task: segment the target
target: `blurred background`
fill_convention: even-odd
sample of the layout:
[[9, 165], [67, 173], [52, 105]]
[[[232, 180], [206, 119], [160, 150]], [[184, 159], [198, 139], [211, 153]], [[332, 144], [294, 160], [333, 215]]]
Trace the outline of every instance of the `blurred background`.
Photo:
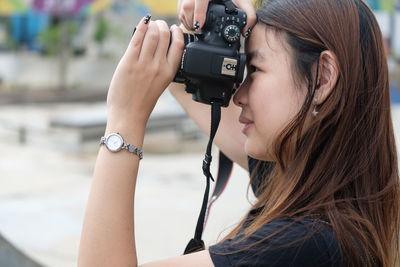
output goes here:
[[[99, 139], [104, 132], [107, 114], [105, 103], [109, 83], [120, 58], [125, 50], [135, 26], [144, 15], [151, 13], [154, 19], [165, 19], [169, 25], [177, 23], [176, 0], [0, 0], [0, 266], [76, 266], [80, 235], [85, 207], [89, 192]], [[180, 255], [194, 232], [205, 184], [201, 169], [202, 158], [208, 140], [187, 117], [167, 91], [161, 98], [149, 121], [144, 147], [145, 157], [140, 166], [135, 207], [137, 248], [140, 263]], [[206, 244], [212, 244], [226, 233], [245, 213], [254, 197], [247, 189], [248, 174], [239, 167], [235, 167], [230, 184], [212, 210], [204, 236]], [[399, 133], [400, 113], [400, 0], [369, 0], [368, 3], [375, 12], [383, 33], [391, 76], [391, 85], [393, 120], [397, 137]]]

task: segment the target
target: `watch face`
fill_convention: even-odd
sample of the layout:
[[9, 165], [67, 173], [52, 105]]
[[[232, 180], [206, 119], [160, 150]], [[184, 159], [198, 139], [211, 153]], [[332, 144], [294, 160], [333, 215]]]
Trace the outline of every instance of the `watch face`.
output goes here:
[[107, 147], [110, 151], [115, 152], [119, 151], [122, 147], [124, 142], [121, 136], [117, 134], [112, 134], [108, 136], [106, 142], [105, 142]]

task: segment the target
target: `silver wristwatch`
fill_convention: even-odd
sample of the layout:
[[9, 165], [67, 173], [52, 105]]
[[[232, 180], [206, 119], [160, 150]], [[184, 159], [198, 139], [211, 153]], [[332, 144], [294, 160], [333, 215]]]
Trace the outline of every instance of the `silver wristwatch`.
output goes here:
[[100, 145], [105, 144], [105, 145], [109, 151], [113, 152], [117, 152], [123, 149], [125, 149], [132, 153], [136, 154], [141, 160], [143, 157], [143, 151], [135, 146], [134, 145], [125, 143], [125, 142], [122, 137], [119, 133], [113, 133], [105, 137], [101, 137], [100, 141]]

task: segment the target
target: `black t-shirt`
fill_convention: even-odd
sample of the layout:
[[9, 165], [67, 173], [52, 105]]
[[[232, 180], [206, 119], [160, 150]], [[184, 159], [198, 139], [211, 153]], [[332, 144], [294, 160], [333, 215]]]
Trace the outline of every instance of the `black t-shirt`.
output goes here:
[[[308, 266], [312, 267], [321, 266], [341, 266], [342, 259], [338, 243], [335, 237], [332, 229], [328, 223], [318, 218], [305, 218], [298, 220], [291, 218], [283, 218], [271, 222], [263, 226], [248, 238], [242, 240], [242, 235], [239, 234], [236, 238], [226, 240], [223, 242], [209, 247], [209, 251], [213, 262], [216, 267], [225, 266], [267, 266], [282, 267], [297, 266], [295, 267]], [[265, 174], [257, 173], [252, 186], [255, 191], [261, 180], [266, 178]], [[247, 222], [257, 215], [260, 210], [256, 209], [249, 212]], [[250, 173], [254, 168], [256, 163], [254, 159], [249, 159], [249, 167]], [[264, 239], [280, 230], [280, 232], [266, 239]], [[251, 248], [247, 247], [254, 244]], [[270, 163], [266, 163], [268, 167]]]

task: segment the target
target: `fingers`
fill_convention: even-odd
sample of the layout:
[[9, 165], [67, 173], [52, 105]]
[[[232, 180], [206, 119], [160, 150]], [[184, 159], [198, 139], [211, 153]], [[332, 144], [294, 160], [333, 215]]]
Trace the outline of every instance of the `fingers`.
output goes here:
[[193, 30], [193, 18], [194, 14], [195, 0], [181, 0], [179, 4], [179, 19], [188, 31], [189, 30]]
[[172, 36], [172, 40], [170, 48], [167, 55], [167, 61], [170, 66], [172, 66], [174, 72], [175, 74], [178, 69], [179, 65], [181, 61], [182, 56], [184, 47], [184, 39], [182, 30], [178, 27], [178, 26], [174, 25], [171, 28]]
[[201, 29], [204, 25], [206, 19], [206, 15], [209, 1], [207, 0], [195, 0], [194, 12], [193, 23], [193, 27], [196, 31]]
[[206, 19], [206, 14], [208, 6], [209, 0], [180, 0], [178, 7], [179, 15], [179, 19], [185, 27], [186, 29], [190, 30], [194, 30], [198, 31], [203, 27]]
[[[141, 64], [149, 64], [152, 62], [159, 64], [167, 63], [169, 65], [168, 69], [175, 73], [179, 66], [183, 51], [184, 45], [184, 39], [182, 30], [174, 24], [169, 30], [167, 23], [164, 21], [159, 20], [157, 21], [151, 21], [146, 25], [141, 21], [135, 32], [130, 51], [130, 56], [132, 60], [135, 55], [136, 57], [136, 62], [141, 62]], [[171, 44], [170, 42], [171, 36], [172, 37]]]
[[157, 61], [161, 61], [162, 59], [166, 57], [168, 51], [169, 43], [171, 35], [170, 29], [165, 21], [158, 20], [155, 22], [158, 27], [159, 31], [159, 39], [157, 51], [156, 51], [154, 56]]
[[244, 11], [246, 11], [245, 12], [247, 16], [247, 24], [244, 28], [243, 31], [243, 35], [247, 38], [250, 33], [252, 28], [253, 28], [257, 21], [257, 18], [255, 9], [251, 0], [233, 0], [233, 2], [235, 5], [236, 6]]
[[149, 26], [148, 23], [144, 23], [149, 20], [151, 16], [148, 15], [141, 20], [135, 30], [128, 47], [127, 51], [128, 55], [134, 59], [138, 59], [140, 53], [142, 48], [144, 38], [147, 32]]
[[152, 60], [154, 56], [157, 49], [160, 37], [159, 34], [159, 29], [157, 23], [153, 21], [151, 21], [150, 20], [148, 29], [146, 34], [144, 38], [142, 49], [139, 57], [139, 61], [145, 62], [148, 60]]

